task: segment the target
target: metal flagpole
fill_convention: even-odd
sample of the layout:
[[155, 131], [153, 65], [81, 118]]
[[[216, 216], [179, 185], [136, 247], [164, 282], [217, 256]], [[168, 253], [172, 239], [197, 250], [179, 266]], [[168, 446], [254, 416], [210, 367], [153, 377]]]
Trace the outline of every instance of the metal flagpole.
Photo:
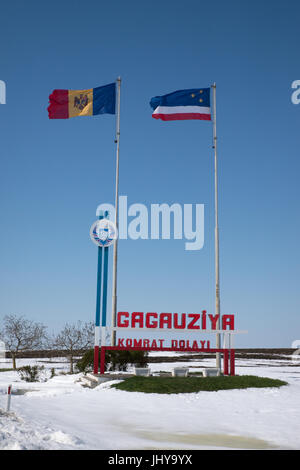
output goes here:
[[[118, 211], [119, 203], [118, 199], [119, 187], [119, 152], [120, 130], [120, 97], [121, 81], [121, 77], [118, 77], [117, 82], [117, 88], [118, 92], [117, 97], [117, 104], [116, 127], [116, 139], [115, 141], [117, 145], [116, 156], [116, 173], [115, 212], [115, 225], [118, 231]], [[117, 295], [117, 256], [118, 240], [116, 237], [113, 247], [113, 273], [112, 296], [112, 322], [111, 326], [114, 327], [116, 326]], [[116, 331], [112, 329], [111, 340], [111, 345], [115, 347], [116, 341]]]
[[[216, 325], [216, 329], [219, 330], [220, 328], [220, 293], [219, 270], [219, 235], [218, 212], [218, 185], [217, 146], [216, 119], [216, 83], [212, 84], [213, 98], [213, 137], [214, 159], [214, 169], [215, 191], [215, 270], [216, 292], [216, 309], [215, 314], [219, 316]], [[220, 354], [218, 351], [216, 354], [216, 367], [221, 369], [221, 359]], [[220, 349], [220, 333], [216, 333], [216, 349]]]

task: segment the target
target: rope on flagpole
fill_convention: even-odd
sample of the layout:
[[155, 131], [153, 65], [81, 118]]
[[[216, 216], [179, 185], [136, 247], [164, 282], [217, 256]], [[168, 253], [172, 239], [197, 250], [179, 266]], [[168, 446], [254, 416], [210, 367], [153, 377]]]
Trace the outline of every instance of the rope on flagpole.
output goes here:
[[[220, 331], [220, 287], [219, 264], [219, 233], [218, 210], [218, 171], [217, 148], [217, 141], [216, 118], [216, 83], [212, 84], [213, 98], [213, 138], [214, 160], [214, 170], [215, 192], [215, 284], [216, 282], [215, 289], [216, 315], [219, 315], [217, 322], [216, 329]], [[221, 369], [221, 360], [220, 353], [216, 353], [216, 367]], [[216, 348], [220, 350], [220, 333], [216, 333]]]
[[[116, 126], [116, 139], [115, 141], [117, 145], [116, 156], [116, 176], [115, 209], [115, 224], [118, 234], [118, 229], [119, 195], [119, 154], [120, 132], [120, 97], [121, 81], [121, 77], [118, 77], [117, 82], [117, 88], [118, 92], [117, 97], [117, 103]], [[113, 271], [112, 294], [112, 327], [116, 327], [117, 296], [117, 268], [118, 246], [118, 238], [116, 238], [113, 247]], [[111, 345], [115, 347], [116, 339], [116, 333], [113, 329], [111, 340]]]

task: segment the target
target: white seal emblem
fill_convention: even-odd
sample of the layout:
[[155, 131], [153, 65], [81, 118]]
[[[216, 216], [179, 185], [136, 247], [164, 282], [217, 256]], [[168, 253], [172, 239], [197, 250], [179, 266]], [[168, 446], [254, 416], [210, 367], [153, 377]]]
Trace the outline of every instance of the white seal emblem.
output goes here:
[[91, 227], [90, 232], [90, 236], [92, 241], [98, 246], [103, 247], [107, 247], [113, 244], [117, 236], [117, 230], [115, 224], [106, 218], [95, 221]]

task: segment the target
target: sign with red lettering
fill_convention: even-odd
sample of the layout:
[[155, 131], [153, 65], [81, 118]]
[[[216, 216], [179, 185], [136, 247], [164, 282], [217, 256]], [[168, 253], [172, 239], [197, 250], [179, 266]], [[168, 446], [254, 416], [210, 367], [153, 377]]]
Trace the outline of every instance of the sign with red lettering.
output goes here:
[[[179, 313], [134, 312], [130, 314], [129, 312], [118, 312], [117, 317], [117, 329], [119, 333], [123, 331], [140, 331], [152, 333], [157, 332], [161, 333], [165, 332], [180, 333], [193, 333], [201, 332], [205, 333], [220, 332], [233, 332], [234, 328], [234, 314], [229, 314], [219, 315], [209, 314], [204, 310], [200, 313]], [[129, 348], [136, 347], [154, 349], [167, 347], [177, 349], [210, 349], [210, 340], [183, 339], [169, 338], [150, 339], [140, 338], [126, 338], [118, 337], [117, 346], [121, 348]], [[220, 320], [220, 329], [217, 328], [219, 318]]]

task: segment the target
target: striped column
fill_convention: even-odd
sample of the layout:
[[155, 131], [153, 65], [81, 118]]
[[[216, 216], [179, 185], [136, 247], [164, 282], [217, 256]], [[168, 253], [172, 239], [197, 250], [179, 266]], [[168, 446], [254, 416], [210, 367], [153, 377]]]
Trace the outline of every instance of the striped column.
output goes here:
[[[99, 355], [100, 341], [103, 347], [105, 345], [105, 334], [107, 306], [107, 298], [108, 276], [108, 247], [103, 248], [99, 246], [98, 249], [98, 260], [97, 283], [96, 311], [95, 330], [94, 357], [94, 373], [98, 375], [99, 367]], [[98, 219], [108, 218], [109, 213], [105, 211], [105, 214], [101, 213]], [[101, 326], [103, 334], [101, 339]]]
[[[99, 246], [98, 249], [98, 257], [97, 278], [97, 282], [96, 305], [95, 329], [94, 355], [94, 374], [98, 374], [99, 362], [99, 356], [100, 334], [100, 315], [102, 291], [102, 254], [103, 248]], [[100, 214], [99, 219], [103, 219], [103, 214]]]

